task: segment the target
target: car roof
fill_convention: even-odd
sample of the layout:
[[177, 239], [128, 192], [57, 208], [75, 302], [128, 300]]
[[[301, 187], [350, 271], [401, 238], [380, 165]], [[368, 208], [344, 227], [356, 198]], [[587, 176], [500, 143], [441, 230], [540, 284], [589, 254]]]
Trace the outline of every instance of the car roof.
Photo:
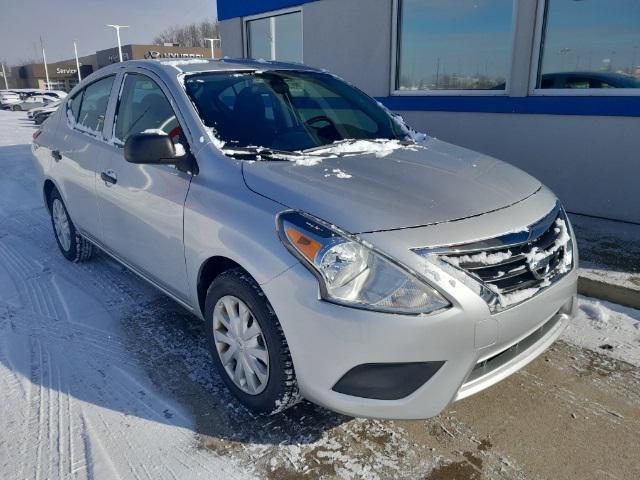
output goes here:
[[302, 64], [271, 61], [259, 59], [235, 59], [227, 58], [217, 59], [187, 58], [185, 59], [158, 59], [132, 60], [118, 63], [106, 68], [117, 70], [121, 68], [126, 68], [139, 67], [154, 71], [158, 73], [194, 73], [243, 70], [259, 71], [280, 70], [316, 71], [320, 70]]

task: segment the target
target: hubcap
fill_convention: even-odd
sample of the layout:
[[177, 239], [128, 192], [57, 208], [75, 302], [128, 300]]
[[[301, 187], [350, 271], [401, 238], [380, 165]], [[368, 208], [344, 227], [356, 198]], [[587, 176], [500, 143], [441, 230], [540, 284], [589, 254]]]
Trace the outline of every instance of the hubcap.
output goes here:
[[269, 376], [269, 356], [263, 333], [257, 321], [248, 306], [241, 300], [233, 296], [224, 296], [218, 300], [214, 308], [213, 319], [213, 331], [217, 353], [226, 372], [236, 386], [246, 393], [256, 395], [262, 392], [266, 387]]
[[62, 247], [65, 251], [69, 251], [71, 244], [71, 239], [69, 219], [68, 218], [62, 202], [57, 198], [53, 200], [52, 211], [53, 222], [56, 236]]

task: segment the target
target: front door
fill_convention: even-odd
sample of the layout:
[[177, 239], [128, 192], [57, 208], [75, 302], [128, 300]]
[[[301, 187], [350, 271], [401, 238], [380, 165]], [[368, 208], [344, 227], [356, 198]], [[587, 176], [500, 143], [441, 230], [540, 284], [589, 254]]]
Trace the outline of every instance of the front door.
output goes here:
[[192, 176], [168, 165], [136, 165], [125, 161], [123, 144], [130, 135], [146, 132], [162, 132], [184, 147], [188, 147], [174, 111], [165, 93], [158, 83], [146, 75], [137, 73], [126, 73], [117, 107], [114, 123], [112, 149], [108, 160], [98, 174], [96, 191], [103, 230], [102, 243], [112, 253], [183, 301], [188, 298], [188, 291], [183, 241], [183, 209]]

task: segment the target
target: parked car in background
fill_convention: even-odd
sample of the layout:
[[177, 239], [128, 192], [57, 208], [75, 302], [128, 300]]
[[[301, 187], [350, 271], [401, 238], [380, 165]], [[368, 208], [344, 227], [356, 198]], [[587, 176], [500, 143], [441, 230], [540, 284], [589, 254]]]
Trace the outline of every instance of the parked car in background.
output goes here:
[[38, 112], [33, 116], [33, 120], [36, 125], [40, 125], [48, 118], [54, 113], [56, 112], [60, 105], [60, 102], [55, 102], [48, 107], [40, 108]]
[[2, 90], [0, 93], [0, 109], [10, 109], [13, 105], [23, 102], [19, 94], [13, 91], [9, 90]]
[[415, 132], [375, 100], [331, 74], [300, 65], [227, 59], [220, 61], [132, 61], [103, 68], [86, 78], [34, 135], [33, 150], [40, 186], [61, 254], [72, 262], [89, 260], [98, 247], [204, 320], [213, 363], [230, 391], [247, 407], [261, 413], [275, 413], [297, 402], [300, 396], [336, 411], [355, 416], [414, 419], [435, 416], [450, 403], [490, 387], [533, 360], [556, 340], [576, 311], [577, 250], [569, 219], [554, 194], [531, 176], [499, 160]]
[[30, 96], [37, 95], [45, 95], [61, 99], [66, 97], [67, 93], [63, 91], [59, 90], [34, 89], [30, 88], [25, 88], [23, 89], [12, 89], [11, 91], [20, 95], [24, 99]]
[[640, 88], [640, 80], [632, 76], [623, 74], [603, 72], [569, 72], [565, 73], [542, 74], [540, 88], [545, 89], [582, 89], [605, 88]]
[[16, 111], [28, 111], [34, 108], [48, 106], [53, 103], [59, 100], [55, 97], [48, 95], [35, 94], [27, 96], [22, 102], [13, 104], [11, 106], [11, 110]]
[[28, 111], [28, 115], [27, 113], [28, 118], [33, 119], [35, 118], [35, 116], [44, 111], [53, 109], [54, 112], [61, 103], [61, 100], [54, 100], [54, 101], [44, 106], [34, 108]]
[[66, 98], [67, 94], [66, 92], [58, 90], [46, 90], [38, 92], [40, 93], [40, 94], [49, 96], [54, 97], [57, 99], [62, 99]]
[[[545, 89], [596, 89], [617, 88], [640, 88], [640, 80], [632, 76], [623, 74], [606, 72], [586, 72], [570, 72], [545, 74], [541, 76], [540, 84], [540, 88]], [[504, 90], [506, 84], [502, 83], [492, 88], [494, 90]]]

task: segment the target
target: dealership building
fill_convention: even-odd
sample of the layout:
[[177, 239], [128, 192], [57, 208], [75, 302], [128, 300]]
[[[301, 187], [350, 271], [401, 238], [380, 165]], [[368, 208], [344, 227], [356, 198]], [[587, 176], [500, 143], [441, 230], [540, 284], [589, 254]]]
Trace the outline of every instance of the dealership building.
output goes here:
[[[175, 44], [153, 45], [128, 44], [122, 46], [122, 52], [123, 60], [130, 60], [150, 58], [207, 58], [211, 56], [211, 48], [195, 47], [181, 47]], [[43, 63], [37, 63], [12, 68], [8, 79], [12, 88], [46, 88], [47, 82], [47, 74]], [[70, 91], [78, 82], [78, 72], [75, 58], [47, 64], [50, 89], [55, 90]], [[119, 54], [117, 46], [112, 48], [98, 51], [95, 54], [79, 58], [81, 79], [85, 77], [98, 69], [119, 61]], [[218, 50], [216, 56], [221, 55]]]
[[640, 223], [640, 2], [623, 0], [331, 0], [217, 0], [224, 55], [298, 62], [329, 70], [346, 79], [403, 116], [410, 125], [433, 136], [480, 151], [511, 163], [534, 175], [555, 191], [570, 212]]

